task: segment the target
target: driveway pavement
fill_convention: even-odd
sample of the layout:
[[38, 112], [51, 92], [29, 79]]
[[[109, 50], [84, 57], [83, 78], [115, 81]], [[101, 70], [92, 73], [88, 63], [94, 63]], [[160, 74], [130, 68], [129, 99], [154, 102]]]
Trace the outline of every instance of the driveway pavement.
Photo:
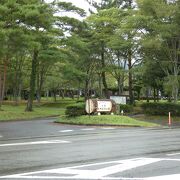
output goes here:
[[43, 119], [45, 120], [29, 121], [23, 121], [0, 123], [0, 179], [86, 179], [143, 179], [147, 180], [162, 179], [180, 179], [180, 128], [128, 128], [106, 127], [94, 127], [78, 126], [62, 125], [53, 123], [54, 119]]

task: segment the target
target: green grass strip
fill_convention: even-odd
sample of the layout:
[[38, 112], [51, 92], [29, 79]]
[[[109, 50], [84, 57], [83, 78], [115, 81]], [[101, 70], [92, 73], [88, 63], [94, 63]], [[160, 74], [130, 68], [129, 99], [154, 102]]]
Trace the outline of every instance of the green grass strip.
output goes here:
[[113, 125], [126, 126], [130, 126], [147, 127], [153, 127], [158, 126], [157, 124], [153, 123], [151, 123], [143, 121], [136, 120], [132, 118], [126, 116], [110, 115], [102, 115], [100, 116], [82, 116], [67, 118], [69, 117], [64, 117], [58, 118], [60, 119], [55, 122], [70, 124], [85, 125]]
[[3, 105], [2, 110], [1, 112], [0, 110], [0, 121], [14, 120], [31, 119], [45, 117], [56, 116], [60, 115], [64, 115], [65, 109], [56, 108], [40, 107], [33, 107], [34, 111], [30, 112], [25, 112], [25, 107], [24, 105], [20, 106]]

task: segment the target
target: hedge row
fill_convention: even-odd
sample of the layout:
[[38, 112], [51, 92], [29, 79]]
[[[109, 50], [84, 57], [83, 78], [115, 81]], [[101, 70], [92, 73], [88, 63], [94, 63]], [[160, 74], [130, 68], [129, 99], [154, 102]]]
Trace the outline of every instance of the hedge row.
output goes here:
[[70, 105], [66, 107], [66, 109], [65, 114], [70, 117], [77, 116], [85, 115], [86, 114], [85, 109], [85, 103], [78, 103], [76, 104]]
[[180, 114], [180, 104], [166, 103], [143, 103], [142, 106], [142, 108], [145, 114], [154, 115], [168, 115], [168, 114], [170, 111], [172, 115], [179, 116]]
[[[70, 105], [66, 107], [66, 109], [65, 114], [70, 117], [77, 116], [85, 115], [86, 114], [85, 109], [85, 103], [75, 103], [77, 104]], [[129, 105], [122, 105], [124, 104], [120, 105], [119, 104], [120, 108], [119, 107], [120, 111], [119, 113], [123, 110], [124, 113], [129, 113], [133, 111], [133, 106]]]
[[133, 106], [131, 105], [125, 104], [121, 104], [119, 105], [120, 107], [120, 112], [123, 110], [124, 113], [131, 113], [133, 110]]

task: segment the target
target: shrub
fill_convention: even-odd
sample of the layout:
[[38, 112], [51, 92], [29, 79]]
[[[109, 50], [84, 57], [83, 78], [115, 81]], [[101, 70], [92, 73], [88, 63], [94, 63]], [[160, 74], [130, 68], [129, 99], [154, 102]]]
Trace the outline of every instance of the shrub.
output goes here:
[[77, 116], [85, 115], [86, 114], [85, 109], [85, 103], [78, 103], [76, 104], [70, 105], [66, 107], [66, 109], [65, 114], [70, 117]]
[[120, 112], [123, 110], [124, 113], [129, 113], [133, 111], [133, 106], [131, 105], [125, 104], [121, 104], [119, 105], [120, 107]]
[[141, 105], [145, 114], [154, 115], [168, 115], [169, 112], [171, 112], [173, 116], [174, 115], [176, 116], [180, 115], [180, 104], [166, 103], [144, 103]]

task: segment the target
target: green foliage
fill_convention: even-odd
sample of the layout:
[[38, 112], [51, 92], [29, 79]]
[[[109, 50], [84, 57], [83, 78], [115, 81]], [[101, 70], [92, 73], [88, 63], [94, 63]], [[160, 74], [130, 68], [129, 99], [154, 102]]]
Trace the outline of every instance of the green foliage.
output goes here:
[[1, 112], [0, 110], [0, 121], [18, 120], [35, 119], [35, 118], [50, 117], [55, 116], [64, 115], [65, 111], [64, 113], [65, 110], [61, 108], [62, 109], [55, 107], [34, 107], [34, 111], [32, 112], [26, 112], [24, 111], [25, 107], [24, 105], [17, 106], [7, 105], [3, 105], [2, 110]]
[[123, 110], [124, 113], [131, 113], [133, 110], [133, 106], [131, 105], [125, 104], [121, 104], [119, 105], [120, 107], [120, 112]]
[[59, 8], [65, 11], [74, 12], [82, 16], [85, 16], [85, 11], [82, 9], [75, 6], [71, 3], [63, 2], [58, 2], [57, 4]]
[[180, 114], [180, 104], [168, 103], [144, 103], [141, 105], [143, 109], [144, 114], [145, 113], [151, 115], [164, 115], [168, 116], [168, 114], [170, 111], [172, 115], [175, 116], [179, 116]]
[[[166, 91], [171, 91], [173, 98], [176, 103], [178, 99], [179, 83], [177, 77], [179, 74], [179, 58], [178, 53], [179, 55], [180, 47], [176, 45], [179, 44], [180, 28], [178, 21], [177, 23], [177, 19], [179, 12], [179, 1], [167, 1], [145, 0], [139, 0], [137, 1], [139, 8], [139, 13], [145, 17], [147, 17], [143, 19], [147, 22], [143, 24], [142, 29], [144, 33], [142, 40], [142, 47], [144, 59], [148, 57], [149, 61], [156, 61], [164, 72], [167, 77], [166, 79], [172, 76], [176, 82], [171, 84], [170, 82], [166, 83], [165, 81], [165, 85]], [[154, 79], [152, 82], [154, 85]], [[169, 87], [172, 85], [172, 88]], [[154, 67], [152, 70], [154, 71]], [[161, 85], [163, 84], [161, 81]]]
[[86, 114], [85, 109], [85, 103], [78, 103], [76, 104], [67, 106], [66, 109], [65, 114], [70, 117], [72, 117], [84, 115]]
[[151, 127], [158, 126], [157, 124], [153, 123], [146, 122], [142, 121], [139, 121], [127, 116], [111, 115], [91, 116], [85, 115], [87, 116], [81, 116], [70, 118], [72, 117], [63, 117], [61, 118], [56, 122], [68, 124], [86, 125], [107, 125], [124, 126], [128, 126], [145, 127]]
[[[110, 87], [118, 89], [118, 94], [123, 94], [125, 90], [125, 86], [129, 83], [129, 92], [136, 91], [139, 100], [145, 87], [152, 92], [152, 87], [156, 94], [165, 92], [175, 100], [178, 100], [180, 70], [179, 65], [179, 56], [180, 48], [179, 44], [180, 16], [179, 1], [147, 0], [137, 0], [137, 5], [131, 0], [102, 0], [101, 3], [91, 2], [96, 4], [97, 12], [88, 17], [86, 21], [81, 21], [65, 14], [69, 12], [78, 14], [84, 16], [85, 12], [71, 3], [63, 2], [56, 0], [49, 2], [42, 0], [0, 0], [0, 64], [7, 64], [7, 74], [5, 91], [10, 92], [15, 97], [20, 97], [22, 90], [30, 90], [33, 99], [35, 91], [40, 98], [42, 91], [54, 91], [54, 98], [59, 89], [68, 89], [79, 90], [84, 89], [86, 97], [89, 89], [95, 89], [99, 96], [103, 96], [103, 91]], [[30, 69], [34, 69], [32, 78], [31, 88], [29, 88]], [[137, 76], [137, 68], [133, 68], [143, 65]], [[125, 107], [124, 112], [130, 112], [129, 108]], [[131, 99], [133, 100], [133, 93], [129, 93]], [[34, 63], [30, 67], [32, 59], [34, 59]], [[0, 74], [3, 77], [3, 68]], [[1, 83], [0, 87], [4, 87]], [[63, 16], [60, 15], [63, 11]]]
[[41, 106], [43, 107], [54, 108], [66, 108], [66, 107], [71, 105], [76, 101], [61, 101], [57, 102], [51, 102], [50, 104], [50, 102], [42, 104]]

